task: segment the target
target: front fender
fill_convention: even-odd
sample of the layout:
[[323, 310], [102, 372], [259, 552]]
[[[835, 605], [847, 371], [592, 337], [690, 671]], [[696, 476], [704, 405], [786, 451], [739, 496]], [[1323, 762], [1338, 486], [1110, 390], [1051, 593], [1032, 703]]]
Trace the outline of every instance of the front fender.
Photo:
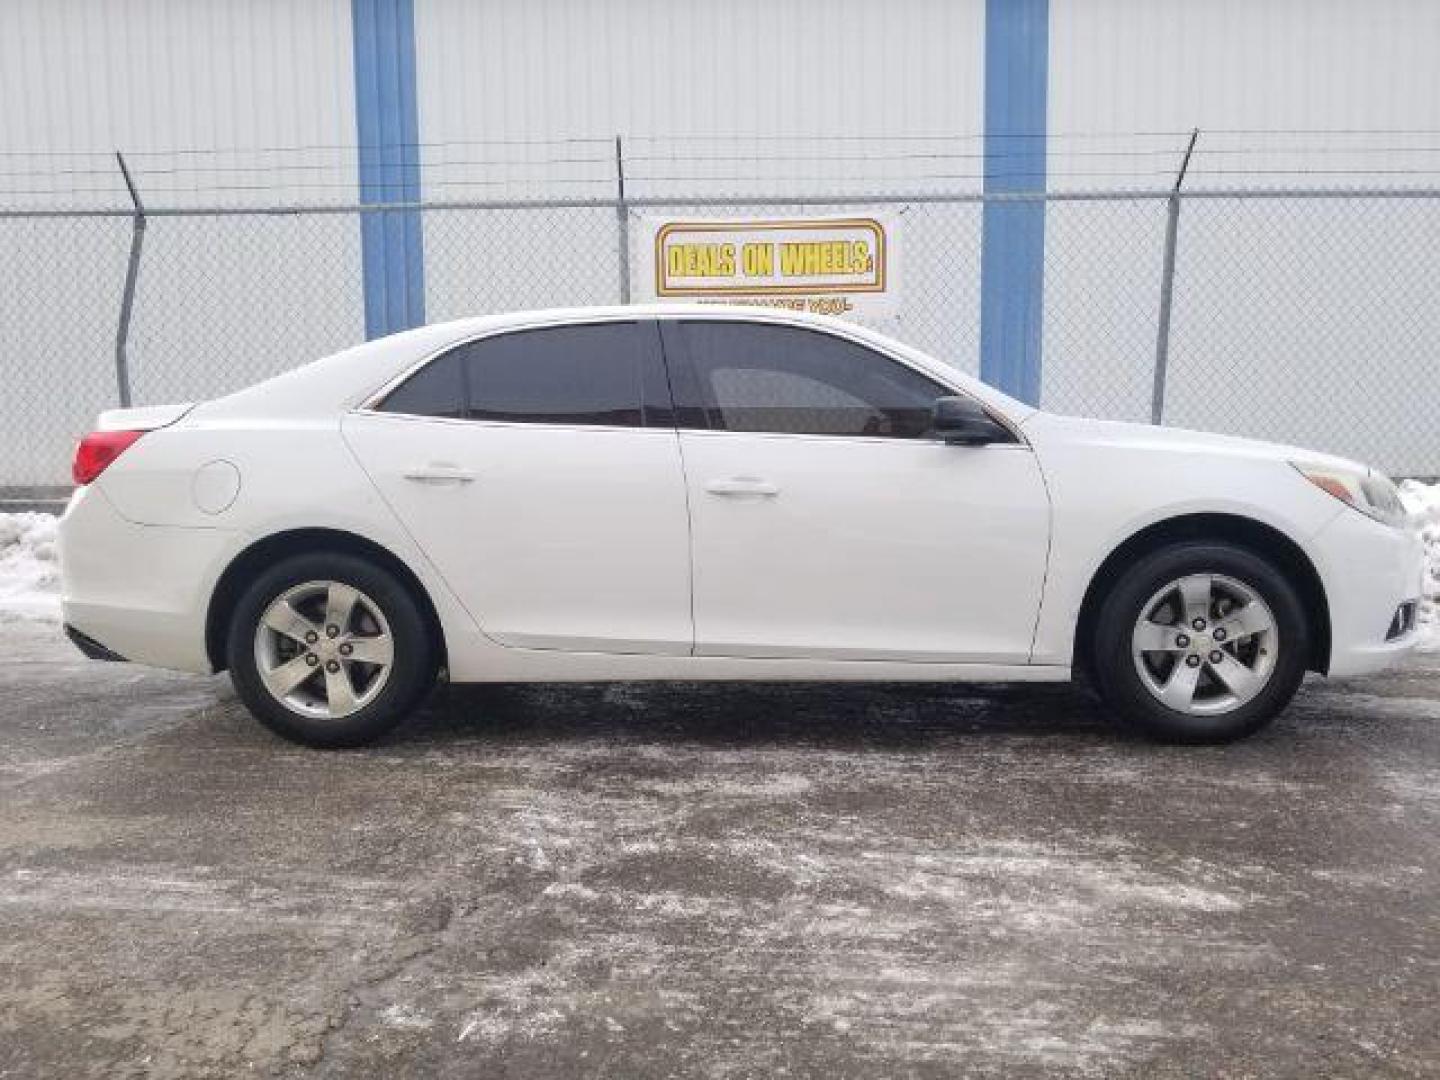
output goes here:
[[1076, 633], [1087, 591], [1106, 560], [1132, 538], [1167, 521], [1199, 515], [1218, 515], [1260, 524], [1284, 536], [1318, 568], [1322, 566], [1314, 539], [1345, 508], [1304, 481], [1287, 462], [1234, 456], [1208, 456], [1106, 445], [1079, 445], [1038, 451], [1054, 505], [1051, 553], [1031, 657], [1036, 664], [1071, 664]]

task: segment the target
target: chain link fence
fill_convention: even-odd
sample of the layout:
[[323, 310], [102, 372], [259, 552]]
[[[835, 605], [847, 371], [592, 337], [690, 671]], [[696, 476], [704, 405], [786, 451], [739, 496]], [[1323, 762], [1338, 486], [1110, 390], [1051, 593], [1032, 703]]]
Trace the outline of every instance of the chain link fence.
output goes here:
[[[1365, 460], [1398, 475], [1440, 475], [1440, 441], [1433, 416], [1440, 394], [1440, 306], [1432, 296], [1440, 271], [1440, 191], [1284, 191], [1268, 190], [1010, 195], [1043, 203], [1045, 223], [1041, 406], [1061, 412], [1199, 428], [1296, 443]], [[307, 208], [148, 208], [143, 217], [131, 211], [0, 211], [0, 492], [65, 484], [73, 441], [127, 392], [134, 405], [212, 398], [359, 341], [365, 336], [360, 216], [403, 212], [397, 208], [324, 205]], [[639, 263], [637, 215], [746, 218], [882, 211], [903, 220], [898, 310], [878, 327], [973, 374], [978, 371], [982, 195], [845, 194], [841, 196], [592, 198], [405, 206], [422, 218], [427, 317], [433, 321], [503, 310], [622, 302]], [[144, 240], [132, 260], [137, 227]]]

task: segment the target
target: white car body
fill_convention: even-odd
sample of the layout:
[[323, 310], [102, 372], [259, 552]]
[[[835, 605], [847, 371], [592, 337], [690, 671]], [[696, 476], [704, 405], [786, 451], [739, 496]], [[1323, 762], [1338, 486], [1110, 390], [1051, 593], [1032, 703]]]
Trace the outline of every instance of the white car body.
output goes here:
[[[1416, 641], [1413, 631], [1385, 640], [1397, 606], [1421, 595], [1421, 547], [1416, 531], [1371, 520], [1305, 480], [1290, 463], [1299, 460], [1364, 470], [1348, 462], [1272, 444], [1163, 428], [1069, 418], [1037, 411], [889, 338], [846, 323], [761, 309], [664, 305], [526, 313], [432, 325], [350, 349], [225, 398], [197, 405], [105, 413], [101, 427], [147, 431], [92, 483], [76, 490], [61, 524], [64, 621], [88, 638], [127, 660], [197, 673], [218, 669], [214, 604], [237, 584], [225, 574], [256, 544], [298, 544], [336, 533], [385, 551], [414, 576], [439, 622], [448, 677], [457, 682], [675, 679], [1049, 681], [1069, 679], [1086, 595], [1107, 560], [1148, 529], [1200, 515], [1262, 533], [1308, 562], [1323, 595], [1315, 667], [1337, 677], [1371, 672], [1402, 656]], [[1020, 437], [1014, 444], [969, 447], [919, 440], [479, 421], [384, 414], [369, 405], [425, 361], [462, 341], [526, 328], [614, 320], [687, 318], [812, 327], [861, 343], [980, 403]]]

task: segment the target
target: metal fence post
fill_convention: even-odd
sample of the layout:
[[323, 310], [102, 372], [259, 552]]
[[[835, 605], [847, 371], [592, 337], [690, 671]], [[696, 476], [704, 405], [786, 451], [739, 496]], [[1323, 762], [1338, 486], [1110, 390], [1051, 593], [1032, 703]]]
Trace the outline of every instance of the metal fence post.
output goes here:
[[617, 188], [616, 210], [619, 252], [619, 288], [621, 304], [627, 304], [631, 302], [629, 226], [628, 214], [629, 210], [626, 198], [623, 149], [621, 136], [617, 134], [615, 138], [615, 161]]
[[133, 205], [131, 242], [116, 339], [115, 356], [118, 399], [122, 409], [131, 406], [131, 393], [128, 354], [128, 341], [146, 224], [145, 210], [123, 155], [117, 150], [115, 155]]
[[1151, 424], [1162, 425], [1167, 380], [1176, 250], [1182, 185], [1199, 135], [1199, 128], [1192, 130], [1167, 205], [1167, 219], [1162, 270], [1160, 302], [1152, 393]]

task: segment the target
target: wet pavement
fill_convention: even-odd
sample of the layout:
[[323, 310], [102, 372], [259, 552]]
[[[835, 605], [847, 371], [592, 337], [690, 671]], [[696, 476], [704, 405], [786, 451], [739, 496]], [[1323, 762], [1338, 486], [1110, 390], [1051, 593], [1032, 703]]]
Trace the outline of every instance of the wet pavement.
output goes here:
[[284, 744], [247, 718], [224, 682], [87, 662], [35, 625], [0, 627], [0, 1077], [259, 1076], [651, 1077], [1440, 1076], [1440, 653], [1421, 656], [1397, 674], [1339, 685], [1313, 680], [1277, 726], [1230, 748], [1162, 748], [1114, 733], [1089, 697], [1065, 687], [580, 686], [447, 690], [383, 746], [329, 755]]

